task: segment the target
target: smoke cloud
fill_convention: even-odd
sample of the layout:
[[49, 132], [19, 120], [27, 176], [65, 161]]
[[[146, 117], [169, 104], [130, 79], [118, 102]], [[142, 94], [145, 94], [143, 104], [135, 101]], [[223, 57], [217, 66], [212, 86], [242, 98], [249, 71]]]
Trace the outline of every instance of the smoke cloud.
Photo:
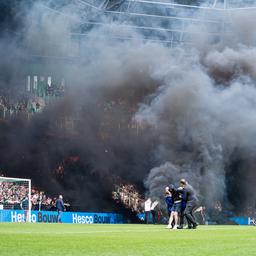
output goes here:
[[[78, 5], [70, 3], [50, 3], [51, 8], [58, 5], [58, 11], [53, 11], [45, 6], [44, 2], [38, 1], [29, 5], [21, 4], [16, 9], [18, 13], [22, 13], [22, 23], [14, 14], [13, 21], [15, 33], [3, 33], [0, 43], [1, 61], [0, 87], [1, 91], [10, 93], [14, 100], [25, 85], [26, 75], [35, 75], [34, 69], [40, 70], [35, 74], [64, 77], [68, 84], [64, 97], [48, 105], [43, 112], [35, 115], [28, 122], [22, 115], [0, 123], [0, 168], [5, 175], [31, 177], [34, 184], [53, 195], [62, 192], [77, 208], [89, 210], [115, 210], [110, 194], [116, 182], [130, 182], [136, 184], [142, 193], [146, 192], [155, 197], [161, 197], [165, 186], [171, 183], [176, 183], [181, 178], [186, 178], [195, 187], [202, 202], [210, 207], [216, 200], [237, 210], [246, 209], [256, 198], [251, 196], [256, 192], [253, 184], [256, 178], [253, 166], [255, 161], [256, 113], [255, 64], [255, 35], [253, 31], [242, 29], [256, 17], [250, 14], [250, 19], [243, 19], [243, 13], [230, 16], [226, 13], [218, 14], [227, 24], [229, 31], [220, 31], [224, 34], [214, 41], [211, 27], [206, 25], [199, 36], [197, 26], [188, 26], [191, 44], [171, 48], [159, 43], [144, 40], [144, 35], [130, 28], [128, 29], [116, 22], [107, 25], [108, 18], [100, 17], [107, 22], [105, 26], [93, 26], [87, 35], [82, 38], [75, 33], [81, 31], [84, 17]], [[190, 13], [195, 17], [202, 17], [201, 13]], [[58, 171], [60, 165], [65, 166], [60, 175]]]

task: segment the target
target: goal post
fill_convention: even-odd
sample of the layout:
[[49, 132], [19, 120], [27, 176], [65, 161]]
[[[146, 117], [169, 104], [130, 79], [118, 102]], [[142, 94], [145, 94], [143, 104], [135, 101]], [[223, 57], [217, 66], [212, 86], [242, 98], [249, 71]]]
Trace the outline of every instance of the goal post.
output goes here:
[[7, 209], [8, 210], [19, 210], [23, 211], [24, 216], [23, 221], [26, 222], [31, 222], [31, 179], [16, 178], [4, 177], [0, 177], [0, 222], [5, 220], [4, 219], [4, 215]]

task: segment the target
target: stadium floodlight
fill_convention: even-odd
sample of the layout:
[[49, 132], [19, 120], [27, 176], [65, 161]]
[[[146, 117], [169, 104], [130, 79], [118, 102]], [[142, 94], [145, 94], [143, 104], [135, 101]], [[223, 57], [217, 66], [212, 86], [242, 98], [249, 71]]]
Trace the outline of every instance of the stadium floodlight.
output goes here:
[[4, 216], [6, 212], [6, 210], [20, 210], [24, 211], [23, 217], [24, 215], [24, 217], [22, 221], [27, 222], [31, 222], [31, 180], [29, 179], [16, 178], [4, 177], [0, 177], [0, 223], [3, 219], [4, 221]]

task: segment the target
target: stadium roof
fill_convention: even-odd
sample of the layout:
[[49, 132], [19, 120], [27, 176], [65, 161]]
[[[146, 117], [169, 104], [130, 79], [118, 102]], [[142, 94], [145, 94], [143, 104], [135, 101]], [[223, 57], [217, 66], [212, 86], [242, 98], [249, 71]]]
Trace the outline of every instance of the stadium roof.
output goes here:
[[[51, 1], [42, 5], [46, 12], [63, 16], [68, 19], [75, 19], [65, 7], [69, 4], [72, 4], [72, 11], [79, 15], [76, 28], [71, 33], [72, 37], [78, 41], [76, 49], [87, 36], [92, 36], [90, 32], [93, 28], [102, 27], [107, 27], [110, 33], [107, 36], [117, 39], [124, 40], [130, 40], [132, 37], [126, 35], [124, 31], [132, 29], [140, 34], [144, 40], [162, 43], [172, 47], [181, 44], [191, 44], [192, 38], [198, 34], [207, 34], [207, 38], [212, 41], [217, 42], [229, 33], [231, 13], [241, 10], [256, 10], [256, 0], [245, 0], [243, 1], [231, 0], [140, 0], [66, 0], [62, 2], [58, 1]], [[118, 29], [111, 30], [113, 24], [118, 24]], [[200, 29], [207, 24], [207, 30]], [[191, 31], [191, 26], [198, 28]], [[97, 37], [102, 36], [97, 33]]]
[[[226, 31], [228, 26], [227, 20], [223, 21], [221, 17], [217, 14], [224, 10], [228, 10], [232, 11], [244, 9], [256, 9], [256, 0], [246, 0], [242, 1], [232, 0], [156, 0], [68, 0], [63, 3], [73, 3], [77, 7], [77, 12], [81, 17], [81, 23], [78, 30], [74, 31], [74, 36], [86, 36], [92, 27], [105, 26], [114, 21], [117, 21], [121, 28], [133, 29], [144, 35], [145, 40], [160, 41], [172, 44], [183, 42], [189, 42], [189, 33], [186, 28], [192, 24], [199, 27], [202, 24], [210, 24], [208, 33], [215, 37], [221, 31]], [[63, 4], [62, 2], [62, 6], [54, 5], [45, 5], [45, 8], [55, 13], [69, 16], [63, 10]], [[122, 35], [115, 34], [116, 38]]]

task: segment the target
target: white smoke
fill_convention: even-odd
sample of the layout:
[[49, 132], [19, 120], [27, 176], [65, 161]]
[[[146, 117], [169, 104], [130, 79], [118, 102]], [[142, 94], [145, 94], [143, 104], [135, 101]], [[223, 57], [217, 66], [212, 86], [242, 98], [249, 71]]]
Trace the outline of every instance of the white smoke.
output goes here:
[[[229, 36], [229, 40], [225, 39], [216, 45], [207, 46], [203, 49], [199, 46], [198, 50], [179, 51], [179, 57], [174, 57], [165, 63], [160, 63], [156, 72], [152, 74], [164, 82], [149, 103], [142, 104], [136, 116], [136, 121], [149, 124], [157, 130], [160, 138], [160, 146], [156, 153], [161, 162], [171, 162], [179, 169], [185, 166], [186, 172], [182, 174], [196, 187], [201, 197], [210, 205], [217, 201], [226, 201], [227, 195], [226, 179], [232, 177], [232, 171], [227, 173], [234, 152], [239, 151], [241, 155], [256, 151], [256, 133], [254, 128], [256, 124], [256, 117], [255, 60], [255, 46], [252, 41], [246, 45], [242, 44], [244, 38], [240, 41], [232, 41], [237, 35], [235, 29], [228, 31], [234, 37]], [[163, 173], [163, 165], [152, 169], [145, 183], [151, 193], [155, 194], [156, 186], [163, 189], [170, 181], [177, 182], [182, 176], [174, 170], [172, 175]], [[239, 20], [239, 24], [245, 26], [241, 20], [241, 15], [235, 18]], [[238, 186], [243, 190], [244, 185], [242, 180]], [[167, 168], [166, 172], [173, 170]]]

